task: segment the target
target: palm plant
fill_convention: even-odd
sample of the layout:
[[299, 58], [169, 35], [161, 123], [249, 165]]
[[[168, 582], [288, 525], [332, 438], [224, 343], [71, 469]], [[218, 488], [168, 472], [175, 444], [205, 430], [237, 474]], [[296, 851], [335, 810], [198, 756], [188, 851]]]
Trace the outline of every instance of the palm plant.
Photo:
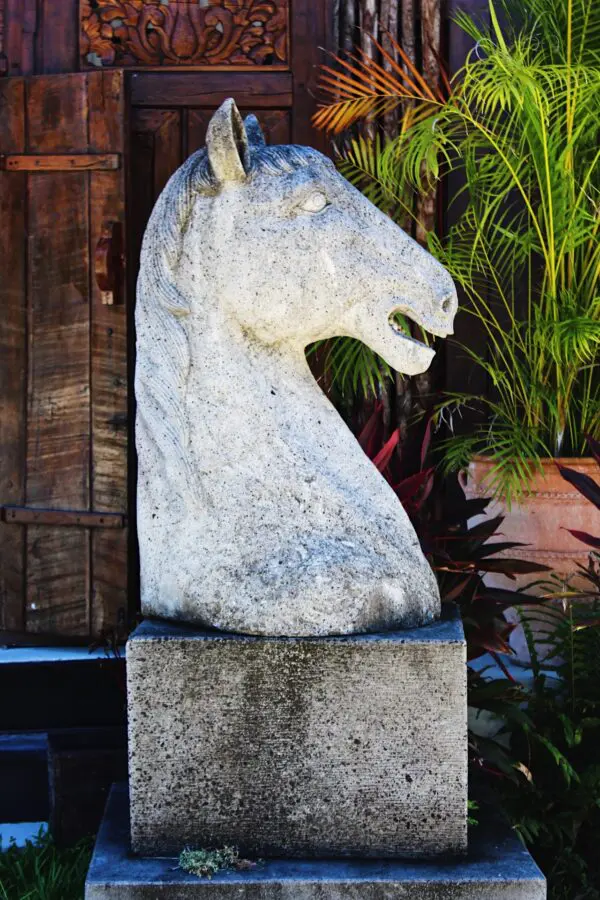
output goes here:
[[486, 352], [464, 345], [466, 355], [487, 374], [492, 391], [484, 398], [463, 393], [446, 396], [440, 409], [453, 410], [464, 405], [484, 406], [487, 420], [468, 435], [451, 437], [445, 444], [446, 466], [460, 469], [475, 454], [488, 454], [495, 462], [492, 489], [510, 502], [518, 497], [545, 457], [584, 454], [585, 434], [600, 437], [600, 383], [598, 377], [598, 347], [600, 343], [600, 5], [594, 0], [503, 0], [507, 21], [519, 21], [519, 27], [501, 29], [492, 0], [489, 26], [479, 25], [462, 13], [456, 20], [477, 46], [455, 78], [438, 91], [428, 87], [395, 44], [396, 61], [376, 42], [383, 64], [361, 53], [339, 62], [341, 68], [324, 67], [321, 82], [329, 101], [317, 112], [316, 124], [338, 134], [359, 120], [397, 107], [403, 111], [398, 136], [386, 143], [364, 136], [348, 140], [340, 160], [340, 171], [386, 211], [399, 218], [413, 215], [415, 195], [428, 193], [450, 172], [460, 172], [464, 186], [459, 193], [465, 208], [444, 238], [429, 233], [429, 248], [448, 269], [465, 294], [465, 313], [477, 318], [487, 338]]

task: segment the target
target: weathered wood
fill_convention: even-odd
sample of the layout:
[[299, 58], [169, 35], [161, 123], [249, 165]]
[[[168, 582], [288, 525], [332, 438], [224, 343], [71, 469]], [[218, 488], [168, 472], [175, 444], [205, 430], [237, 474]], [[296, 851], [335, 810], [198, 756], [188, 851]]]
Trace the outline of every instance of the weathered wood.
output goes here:
[[[290, 30], [293, 36], [292, 59], [291, 64], [293, 83], [292, 137], [294, 143], [311, 145], [326, 153], [331, 153], [330, 142], [322, 132], [315, 132], [311, 124], [312, 117], [316, 110], [316, 102], [318, 65], [323, 59], [321, 48], [331, 46], [330, 36], [333, 30], [332, 14], [334, 5], [327, 3], [316, 3], [312, 0], [295, 0], [292, 7]], [[256, 97], [251, 105], [257, 106]], [[289, 104], [273, 104], [284, 106]]]
[[123, 250], [122, 223], [107, 219], [101, 228], [100, 235], [96, 243], [94, 254], [94, 272], [96, 285], [100, 292], [101, 301], [103, 305], [113, 305], [121, 302], [124, 280], [124, 266], [125, 258]]
[[37, 24], [37, 5], [36, 0], [5, 0], [5, 41], [4, 48], [7, 64], [7, 74], [14, 75], [28, 74], [34, 72], [34, 40]]
[[136, 107], [148, 106], [153, 107], [197, 107], [216, 108], [228, 97], [234, 97], [239, 107], [284, 108], [292, 105], [292, 76], [285, 72], [239, 72], [163, 73], [150, 72], [146, 73], [135, 73], [130, 76], [131, 104]]
[[129, 218], [131, 239], [130, 252], [130, 264], [133, 268], [131, 274], [134, 279], [137, 275], [137, 269], [143, 232], [157, 197], [170, 176], [182, 162], [182, 135], [180, 111], [165, 109], [133, 109], [131, 119], [131, 158], [133, 162], [131, 169], [131, 195], [135, 197], [135, 203], [130, 211]]
[[[26, 506], [86, 509], [90, 506], [90, 448], [89, 197], [89, 176], [84, 172], [30, 173], [28, 187], [29, 262], [28, 266], [30, 307], [27, 468]], [[59, 631], [64, 634], [89, 633], [90, 541], [87, 530], [28, 526], [27, 614], [26, 624], [29, 631]], [[88, 115], [87, 78], [76, 74], [28, 79], [28, 152], [42, 153], [84, 151], [88, 149]]]
[[[0, 503], [24, 503], [26, 414], [25, 406], [27, 314], [25, 284], [25, 204], [26, 176], [22, 174], [10, 175], [0, 172], [0, 355], [0, 384], [2, 390], [0, 416]], [[24, 528], [12, 529], [0, 523], [0, 629], [21, 629], [24, 622]], [[23, 79], [1, 79], [0, 84], [0, 132], [3, 149], [22, 152], [25, 148], [25, 93]]]
[[128, 3], [126, 22], [118, 15], [114, 0], [95, 0], [94, 4], [80, 2], [80, 45], [81, 66], [154, 67], [177, 66], [181, 67], [240, 66], [286, 66], [289, 52], [288, 27], [288, 0], [275, 0], [258, 4], [251, 0], [236, 0], [235, 4], [221, 0], [204, 0], [200, 3], [183, 0], [146, 0], [142, 3]]
[[125, 527], [125, 516], [121, 514], [94, 511], [74, 510], [46, 509], [5, 505], [0, 508], [0, 521], [9, 524], [31, 524], [73, 527], [78, 526], [96, 528], [120, 529]]
[[36, 51], [38, 72], [51, 73], [76, 72], [79, 68], [78, 61], [78, 0], [46, 0], [40, 4], [42, 17], [38, 34]]
[[[88, 176], [84, 173], [32, 174], [29, 179], [29, 288], [30, 306], [27, 468], [26, 506], [86, 509], [90, 502], [90, 474], [89, 269]], [[69, 635], [88, 631], [89, 585], [89, 537], [86, 531], [32, 527], [28, 527], [28, 566], [27, 625], [30, 630], [58, 630]]]
[[87, 98], [87, 84], [89, 76], [84, 76], [77, 74], [67, 74], [50, 77], [43, 76], [27, 79], [28, 153], [50, 154], [86, 152], [88, 147]]
[[[127, 542], [127, 367], [125, 307], [102, 307], [99, 288], [92, 277], [90, 253], [109, 224], [125, 232], [125, 170], [112, 167], [124, 152], [127, 123], [122, 72], [95, 72], [82, 75], [47, 76], [1, 82], [2, 151], [9, 156], [72, 157], [109, 161], [109, 168], [23, 169], [0, 172], [3, 222], [18, 227], [2, 230], [1, 248], [10, 264], [2, 267], [10, 274], [0, 285], [4, 307], [0, 335], [3, 362], [9, 366], [2, 384], [5, 409], [1, 417], [0, 504], [6, 505], [0, 530], [2, 545], [2, 602], [0, 624], [6, 631], [83, 636], [119, 629], [126, 618]], [[21, 123], [13, 108], [17, 97]], [[27, 247], [27, 267], [23, 248], [25, 231]], [[24, 106], [27, 110], [26, 128], [22, 121]]]
[[120, 167], [120, 154], [80, 154], [44, 155], [26, 154], [22, 155], [16, 154], [1, 154], [0, 159], [0, 170], [13, 171], [62, 171], [85, 170], [114, 170]]
[[[120, 271], [115, 305], [103, 305], [100, 301], [100, 288], [94, 280], [91, 291], [91, 396], [92, 466], [91, 507], [123, 514], [128, 507], [128, 417], [126, 272]], [[95, 530], [91, 535], [92, 573], [90, 624], [92, 635], [112, 629], [115, 633], [127, 617], [127, 529], [120, 531]], [[89, 86], [89, 138], [91, 147], [98, 152], [124, 150], [126, 130], [128, 126], [122, 71], [94, 73]], [[125, 171], [95, 172], [90, 175], [90, 243], [95, 248], [107, 222], [118, 223], [121, 241], [125, 234]]]
[[[126, 297], [125, 280], [133, 298], [136, 263], [143, 231], [157, 195], [188, 152], [203, 144], [208, 115], [227, 97], [233, 94], [242, 110], [257, 113], [270, 143], [298, 141], [326, 148], [324, 136], [315, 136], [310, 124], [319, 47], [328, 44], [333, 6], [310, 0], [295, 0], [291, 13], [294, 44], [289, 43], [284, 18], [255, 45], [239, 43], [226, 52], [227, 70], [210, 68], [216, 57], [201, 68], [187, 68], [181, 32], [171, 35], [161, 51], [161, 71], [135, 71], [127, 75], [133, 109], [133, 128], [128, 125], [123, 71], [106, 67], [79, 73], [79, 0], [7, 0], [3, 37], [9, 74], [62, 73], [10, 80], [28, 111], [22, 142], [0, 141], [6, 171], [0, 173], [1, 251], [10, 261], [0, 282], [3, 313], [0, 329], [1, 366], [7, 365], [9, 392], [2, 395], [0, 504], [125, 515], [135, 479], [134, 458], [128, 459], [132, 364], [127, 345], [127, 322], [132, 313]], [[38, 522], [0, 526], [2, 548], [0, 627], [21, 632], [82, 636], [122, 627], [127, 611], [127, 528], [63, 527]], [[98, 286], [93, 265], [94, 251], [114, 224], [122, 226], [128, 271], [124, 273], [122, 296], [101, 278]], [[125, 194], [134, 198], [132, 216], [125, 220]], [[113, 294], [114, 305], [102, 304], [102, 292]], [[133, 147], [129, 166], [126, 145], [131, 135]], [[277, 10], [288, 9], [287, 0], [277, 0]]]

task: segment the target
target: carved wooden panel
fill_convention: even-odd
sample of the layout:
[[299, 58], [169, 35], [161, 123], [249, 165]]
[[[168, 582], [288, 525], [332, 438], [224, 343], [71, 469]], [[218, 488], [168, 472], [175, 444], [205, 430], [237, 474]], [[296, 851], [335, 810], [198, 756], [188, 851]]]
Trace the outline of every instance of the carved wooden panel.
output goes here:
[[80, 0], [80, 55], [82, 68], [114, 66], [125, 67], [286, 66], [288, 62], [288, 0]]

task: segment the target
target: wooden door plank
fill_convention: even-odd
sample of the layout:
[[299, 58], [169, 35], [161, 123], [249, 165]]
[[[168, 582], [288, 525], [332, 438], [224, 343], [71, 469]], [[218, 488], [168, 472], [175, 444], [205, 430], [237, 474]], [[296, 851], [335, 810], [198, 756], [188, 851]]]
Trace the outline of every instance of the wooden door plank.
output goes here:
[[36, 0], [5, 0], [6, 9], [5, 14], [5, 49], [8, 65], [8, 74], [12, 76], [32, 74], [35, 68], [35, 61], [34, 46], [37, 27], [37, 5]]
[[27, 80], [28, 152], [50, 154], [76, 152], [85, 152], [88, 148], [88, 101], [87, 82], [90, 77], [79, 74], [52, 76], [37, 76]]
[[131, 75], [131, 104], [135, 107], [204, 107], [216, 109], [227, 97], [233, 97], [240, 107], [283, 108], [290, 107], [292, 103], [292, 76], [287, 72], [204, 72], [166, 73], [161, 72], [135, 73]]
[[317, 80], [319, 63], [325, 60], [321, 48], [332, 49], [331, 42], [333, 27], [334, 3], [315, 3], [315, 0], [294, 0], [291, 7], [290, 35], [291, 39], [291, 64], [293, 81], [292, 126], [292, 139], [294, 143], [310, 145], [325, 153], [331, 153], [330, 141], [325, 134], [314, 129], [311, 123], [312, 116], [316, 110]]
[[171, 175], [182, 162], [182, 131], [179, 111], [166, 109], [131, 109], [131, 196], [136, 199], [129, 213], [131, 241], [130, 245], [131, 255], [130, 264], [133, 268], [131, 275], [133, 279], [137, 276], [137, 265], [143, 234], [155, 201]]
[[[88, 177], [83, 173], [30, 174], [29, 181], [29, 296], [30, 310], [26, 506], [87, 509], [90, 502], [89, 475], [90, 458], [89, 327]], [[63, 634], [83, 634], [89, 629], [89, 531], [30, 525], [28, 529], [27, 629], [31, 631], [58, 631]]]
[[76, 72], [79, 68], [79, 8], [79, 0], [45, 0], [41, 5], [42, 18], [38, 41], [38, 71], [48, 73]]
[[[25, 175], [0, 173], [0, 326], [0, 383], [2, 387], [0, 417], [0, 503], [20, 503], [24, 502], [26, 415], [25, 405], [27, 320], [25, 266]], [[24, 599], [25, 531], [22, 526], [13, 527], [0, 523], [0, 629], [22, 630], [24, 621]], [[4, 150], [17, 152], [25, 150], [25, 92], [23, 79], [0, 79], [0, 139]]]
[[[27, 482], [25, 501], [26, 506], [88, 509], [90, 501], [89, 292], [89, 176], [84, 173], [31, 173], [28, 182], [28, 286], [29, 302]], [[90, 562], [90, 538], [88, 530], [40, 526], [27, 527], [27, 600], [25, 624], [29, 632], [54, 632], [64, 635], [89, 634]], [[87, 77], [79, 75], [33, 77], [27, 80], [28, 154], [83, 152], [88, 150], [88, 120]]]
[[[128, 497], [127, 462], [128, 441], [127, 310], [124, 283], [120, 304], [111, 306], [102, 304], [99, 287], [92, 276], [91, 292], [91, 360], [92, 466], [91, 501], [93, 509], [126, 514]], [[92, 551], [91, 630], [93, 635], [118, 630], [127, 613], [127, 529], [115, 530], [96, 530], [91, 534]], [[125, 144], [126, 114], [122, 72], [93, 73], [89, 82], [89, 138], [91, 147], [97, 152], [123, 151]], [[107, 222], [118, 222], [125, 234], [125, 193], [124, 170], [112, 172], [95, 172], [90, 174], [90, 239], [92, 248], [96, 247]]]

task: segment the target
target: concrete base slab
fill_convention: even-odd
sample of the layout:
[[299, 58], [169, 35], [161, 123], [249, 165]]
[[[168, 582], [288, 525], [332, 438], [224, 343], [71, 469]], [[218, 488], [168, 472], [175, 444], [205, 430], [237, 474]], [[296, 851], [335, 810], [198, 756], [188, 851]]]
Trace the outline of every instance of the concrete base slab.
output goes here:
[[507, 826], [482, 822], [473, 830], [468, 855], [453, 859], [430, 861], [370, 860], [265, 860], [249, 871], [220, 873], [210, 880], [188, 875], [177, 868], [177, 858], [146, 858], [132, 856], [129, 851], [128, 789], [124, 785], [113, 787], [86, 881], [85, 900], [406, 900], [546, 900], [545, 879], [531, 857]]
[[268, 638], [200, 631], [164, 622], [144, 621], [129, 639], [127, 651], [131, 836], [134, 851], [145, 856], [177, 852], [184, 846], [238, 846], [245, 856], [298, 857], [414, 857], [466, 851], [467, 832], [467, 724], [465, 644], [459, 613], [449, 608], [445, 618], [429, 626], [397, 632], [327, 638]]

